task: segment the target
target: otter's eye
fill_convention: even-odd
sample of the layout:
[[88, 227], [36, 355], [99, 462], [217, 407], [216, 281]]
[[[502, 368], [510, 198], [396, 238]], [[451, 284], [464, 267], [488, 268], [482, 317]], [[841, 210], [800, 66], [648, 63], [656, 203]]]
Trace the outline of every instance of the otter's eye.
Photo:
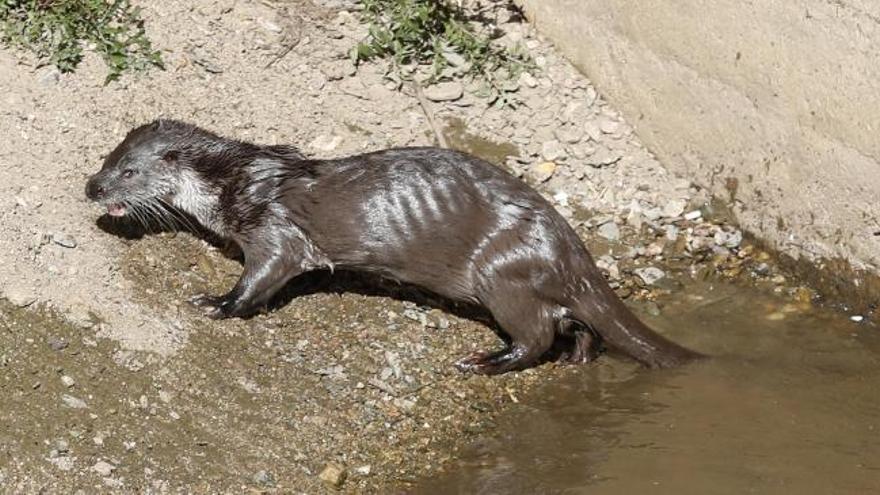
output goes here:
[[132, 177], [136, 174], [135, 170], [131, 169], [128, 169], [123, 171], [122, 176], [127, 179]]

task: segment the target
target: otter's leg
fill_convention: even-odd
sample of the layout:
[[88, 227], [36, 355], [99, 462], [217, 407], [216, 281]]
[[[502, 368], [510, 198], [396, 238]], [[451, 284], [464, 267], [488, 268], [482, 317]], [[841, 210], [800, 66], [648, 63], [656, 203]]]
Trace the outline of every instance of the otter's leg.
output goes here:
[[193, 298], [192, 303], [201, 308], [207, 316], [213, 319], [219, 319], [252, 314], [268, 303], [270, 299], [294, 277], [303, 272], [301, 260], [290, 253], [278, 253], [267, 256], [258, 256], [246, 251], [244, 271], [233, 289], [225, 295], [220, 296], [200, 295]]
[[540, 302], [531, 289], [513, 292], [509, 291], [495, 295], [487, 306], [499, 326], [511, 339], [510, 345], [503, 350], [491, 353], [478, 353], [463, 359], [457, 363], [457, 367], [463, 371], [469, 371], [480, 374], [498, 374], [513, 370], [521, 370], [532, 366], [551, 348], [555, 334], [556, 325], [552, 308]]
[[488, 364], [506, 356], [510, 353], [510, 346], [506, 346], [498, 351], [477, 351], [457, 361], [455, 365], [460, 371], [474, 371], [474, 368]]
[[601, 350], [600, 345], [600, 340], [590, 332], [585, 330], [578, 330], [574, 335], [574, 345], [569, 354], [562, 359], [566, 362], [580, 364], [592, 362], [599, 356]]

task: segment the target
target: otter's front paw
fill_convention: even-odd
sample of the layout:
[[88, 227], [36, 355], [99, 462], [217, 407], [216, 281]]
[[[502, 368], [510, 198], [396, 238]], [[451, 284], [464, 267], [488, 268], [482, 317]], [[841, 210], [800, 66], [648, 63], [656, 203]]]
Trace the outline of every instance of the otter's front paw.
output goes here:
[[192, 304], [203, 311], [205, 315], [212, 319], [223, 319], [231, 316], [232, 301], [228, 298], [224, 296], [213, 296], [202, 294], [189, 299]]

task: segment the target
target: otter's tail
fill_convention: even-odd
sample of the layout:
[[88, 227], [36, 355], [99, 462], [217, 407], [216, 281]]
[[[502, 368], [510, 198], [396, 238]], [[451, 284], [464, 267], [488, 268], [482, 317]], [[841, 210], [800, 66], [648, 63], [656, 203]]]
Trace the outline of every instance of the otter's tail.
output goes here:
[[[577, 302], [571, 309], [576, 319], [592, 328], [611, 349], [624, 353], [645, 366], [652, 368], [666, 368], [678, 366], [707, 356], [685, 348], [667, 339], [650, 328], [635, 316], [629, 308], [608, 288], [599, 288], [600, 294]], [[594, 303], [597, 297], [603, 299], [599, 305]]]

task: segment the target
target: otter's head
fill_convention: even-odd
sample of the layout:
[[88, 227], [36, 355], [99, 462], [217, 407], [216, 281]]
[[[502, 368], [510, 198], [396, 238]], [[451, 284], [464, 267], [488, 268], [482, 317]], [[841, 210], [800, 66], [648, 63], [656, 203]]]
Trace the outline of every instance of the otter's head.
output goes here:
[[86, 187], [86, 194], [88, 198], [106, 207], [109, 215], [118, 217], [123, 216], [130, 210], [172, 201], [180, 188], [181, 167], [185, 165], [181, 160], [181, 144], [186, 137], [191, 136], [196, 127], [176, 121], [158, 120], [131, 130], [125, 138], [106, 158], [100, 171], [89, 178]]

